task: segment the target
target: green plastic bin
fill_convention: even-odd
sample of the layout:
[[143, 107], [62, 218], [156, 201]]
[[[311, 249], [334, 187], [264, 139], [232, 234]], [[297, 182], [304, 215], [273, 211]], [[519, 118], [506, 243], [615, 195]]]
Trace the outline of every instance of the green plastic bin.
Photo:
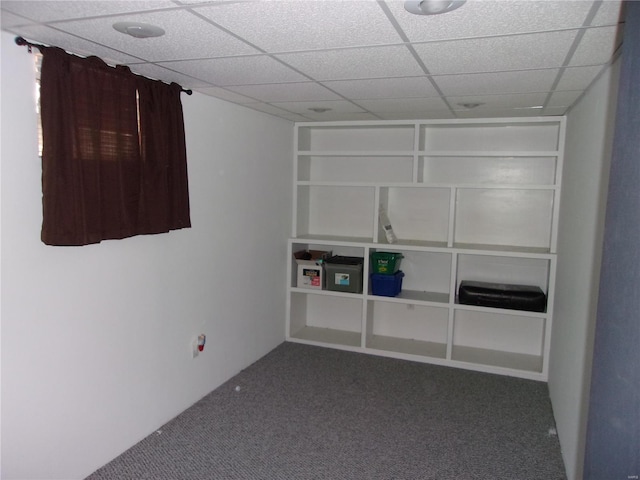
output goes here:
[[372, 273], [376, 274], [393, 275], [398, 271], [399, 271], [402, 258], [404, 258], [401, 253], [389, 252], [375, 252], [371, 254], [372, 266]]

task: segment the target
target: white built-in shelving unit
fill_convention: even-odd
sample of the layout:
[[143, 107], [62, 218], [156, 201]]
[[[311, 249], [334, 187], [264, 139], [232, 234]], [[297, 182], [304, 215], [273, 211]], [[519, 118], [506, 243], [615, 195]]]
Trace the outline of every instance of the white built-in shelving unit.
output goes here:
[[[547, 377], [556, 266], [556, 243], [565, 128], [565, 117], [500, 118], [496, 119], [299, 123], [295, 126], [293, 231], [289, 243], [286, 338], [291, 341], [546, 381]], [[304, 249], [329, 250], [338, 255], [364, 257], [364, 289], [362, 294], [306, 289], [296, 287], [296, 263], [291, 253]], [[462, 305], [456, 299], [461, 280], [471, 280], [539, 286], [547, 296], [547, 309], [543, 313]], [[403, 289], [397, 297], [372, 296], [369, 279], [369, 256], [374, 251], [402, 252]], [[387, 211], [399, 242], [389, 245], [377, 219], [380, 205]]]

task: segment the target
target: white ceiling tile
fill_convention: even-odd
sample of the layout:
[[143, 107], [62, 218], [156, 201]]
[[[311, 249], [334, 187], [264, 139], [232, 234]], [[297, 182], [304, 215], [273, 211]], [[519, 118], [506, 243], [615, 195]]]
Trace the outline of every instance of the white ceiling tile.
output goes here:
[[71, 53], [81, 56], [97, 56], [103, 59], [107, 64], [112, 65], [130, 63], [139, 61], [139, 59], [123, 53], [65, 33], [45, 26], [36, 25], [34, 26], [25, 26], [12, 29], [17, 35], [21, 35], [28, 40], [50, 46], [57, 46]]
[[292, 113], [277, 107], [268, 104], [262, 103], [250, 103], [242, 105], [248, 108], [270, 114], [277, 115], [292, 115]]
[[288, 83], [306, 81], [308, 79], [277, 61], [267, 56], [253, 56], [249, 57], [232, 57], [202, 60], [193, 60], [181, 62], [162, 62], [169, 68], [182, 71], [196, 78], [206, 79], [216, 86], [229, 86], [274, 83]]
[[592, 5], [592, 1], [490, 1], [469, 0], [462, 7], [443, 15], [419, 16], [408, 13], [404, 8], [402, 1], [390, 1], [386, 3], [411, 42], [418, 42], [448, 39], [547, 31], [563, 29], [578, 28], [582, 26]]
[[411, 120], [434, 119], [448, 119], [455, 118], [453, 114], [450, 110], [430, 110], [432, 111], [410, 112], [382, 112], [377, 114], [378, 117], [383, 120]]
[[538, 93], [517, 94], [501, 95], [483, 95], [461, 96], [451, 96], [446, 98], [454, 110], [460, 110], [465, 111], [469, 108], [462, 105], [470, 103], [478, 103], [482, 104], [472, 109], [475, 111], [483, 110], [488, 111], [492, 109], [505, 108], [530, 108], [544, 105], [547, 95], [546, 91]]
[[611, 58], [617, 46], [617, 27], [598, 27], [587, 29], [578, 47], [570, 60], [569, 66], [583, 66], [601, 64], [607, 63]]
[[326, 112], [332, 114], [328, 117], [327, 114], [317, 114], [312, 112], [308, 112], [310, 113], [303, 115], [310, 120], [315, 121], [324, 121], [328, 120], [335, 121], [356, 121], [379, 120], [380, 118], [370, 113], [364, 112]]
[[558, 69], [549, 69], [545, 70], [539, 70], [508, 72], [455, 75], [435, 76], [433, 78], [445, 95], [449, 96], [453, 95], [457, 96], [470, 95], [499, 94], [545, 92], [550, 90], [558, 73]]
[[547, 108], [554, 107], [567, 107], [571, 105], [582, 95], [583, 91], [579, 90], [575, 90], [573, 91], [557, 91], [552, 94], [547, 104]]
[[398, 43], [402, 40], [377, 3], [370, 0], [330, 1], [281, 1], [266, 2], [235, 2], [197, 9], [199, 13], [268, 52], [281, 52]]
[[411, 77], [380, 79], [354, 80], [329, 81], [323, 82], [325, 86], [349, 98], [356, 99], [374, 99], [395, 98], [418, 97], [431, 97], [439, 95], [426, 75], [421, 77]]
[[361, 48], [327, 51], [276, 55], [277, 57], [316, 80], [331, 80], [377, 78], [392, 77], [417, 76], [424, 75], [424, 72], [405, 46], [388, 46], [386, 47]]
[[602, 2], [601, 2], [597, 13], [591, 23], [592, 26], [607, 25], [614, 25], [620, 22], [622, 19], [620, 18], [621, 14], [622, 2], [615, 0], [607, 0]]
[[255, 103], [255, 99], [250, 98], [236, 93], [223, 88], [217, 87], [198, 87], [193, 89], [206, 95], [212, 96], [238, 104], [242, 104]]
[[533, 69], [558, 67], [562, 66], [577, 33], [577, 29], [571, 31], [484, 38], [418, 44], [413, 46], [431, 74], [467, 73]]
[[36, 1], [32, 0], [22, 1], [2, 0], [2, 8], [40, 22], [49, 22], [66, 19], [93, 17], [148, 10], [152, 9], [175, 8], [176, 4], [168, 0], [130, 1], [126, 0], [102, 0], [80, 1], [76, 0], [66, 1]]
[[310, 115], [316, 113], [309, 109], [314, 108], [329, 108], [332, 114], [339, 113], [361, 113], [365, 111], [352, 103], [344, 100], [340, 100], [336, 101], [314, 101], [292, 102], [279, 102], [271, 103], [273, 106], [284, 109], [288, 111], [305, 115]]
[[167, 83], [176, 82], [186, 89], [192, 89], [196, 87], [200, 87], [211, 86], [206, 82], [190, 77], [181, 73], [152, 64], [133, 64], [128, 65], [132, 72], [153, 79], [160, 79]]
[[309, 100], [313, 101], [318, 100], [338, 100], [340, 97], [326, 88], [314, 82], [307, 82], [303, 83], [272, 84], [260, 85], [253, 85], [229, 87], [229, 89], [241, 94], [266, 102], [299, 101]]
[[568, 112], [569, 108], [567, 107], [548, 107], [543, 110], [543, 115], [564, 115]]
[[24, 25], [31, 25], [35, 22], [6, 11], [2, 11], [0, 18], [0, 24], [2, 29], [5, 30], [15, 26]]
[[558, 90], [583, 90], [587, 88], [598, 74], [603, 70], [604, 66], [589, 66], [587, 67], [579, 67], [567, 68], [564, 70], [556, 88]]
[[528, 109], [522, 108], [503, 108], [489, 109], [480, 111], [475, 109], [464, 111], [456, 111], [455, 113], [457, 118], [470, 118], [501, 117], [527, 117], [540, 116], [545, 109], [532, 108]]
[[[156, 61], [228, 56], [257, 53], [255, 49], [207, 22], [187, 12], [179, 10], [155, 12], [143, 15], [139, 14], [87, 20], [57, 23], [55, 27], [60, 29], [118, 50], [125, 51], [148, 61]], [[138, 39], [117, 31], [111, 26], [118, 21], [127, 21], [147, 23], [158, 26], [166, 31], [165, 35], [153, 38]]]
[[364, 108], [374, 113], [387, 113], [400, 112], [415, 113], [424, 112], [432, 110], [447, 110], [448, 108], [445, 102], [440, 97], [431, 97], [429, 98], [407, 98], [393, 99], [371, 100], [359, 100], [358, 104]]

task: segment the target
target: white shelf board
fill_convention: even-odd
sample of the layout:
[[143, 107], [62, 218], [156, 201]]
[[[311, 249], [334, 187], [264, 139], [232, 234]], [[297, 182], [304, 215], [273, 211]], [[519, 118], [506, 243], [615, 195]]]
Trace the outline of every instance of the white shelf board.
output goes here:
[[560, 152], [557, 150], [547, 150], [541, 151], [525, 150], [521, 151], [517, 150], [496, 150], [492, 151], [472, 150], [422, 150], [415, 152], [422, 157], [429, 157], [433, 156], [440, 157], [451, 156], [458, 157], [462, 157], [466, 156], [471, 157], [552, 157], [559, 156]]
[[321, 295], [338, 297], [349, 298], [354, 298], [358, 297], [362, 298], [363, 294], [361, 293], [344, 292], [336, 291], [325, 289], [313, 289], [307, 288], [291, 287], [291, 292], [294, 293], [310, 294], [315, 295]]
[[390, 150], [386, 151], [376, 150], [369, 151], [357, 150], [299, 150], [296, 155], [301, 156], [326, 157], [340, 156], [338, 157], [410, 157], [414, 155], [415, 151], [413, 150]]
[[327, 244], [341, 246], [341, 245], [352, 246], [363, 246], [372, 244], [372, 237], [360, 237], [338, 236], [327, 235], [305, 234], [299, 234], [298, 236], [290, 239], [292, 243], [308, 243]]
[[401, 290], [401, 292], [395, 297], [382, 296], [370, 294], [369, 293], [368, 300], [379, 301], [384, 301], [400, 303], [425, 304], [439, 306], [446, 308], [449, 306], [449, 294], [447, 293], [432, 292], [408, 290]]
[[389, 351], [413, 355], [417, 355], [445, 359], [447, 347], [446, 343], [440, 343], [423, 341], [403, 338], [375, 335], [368, 339], [367, 348]]
[[328, 328], [323, 328], [306, 326], [289, 335], [293, 338], [323, 343], [337, 344], [354, 347], [360, 347], [361, 343], [361, 333]]
[[[499, 254], [505, 256], [520, 256], [518, 254], [523, 254], [529, 257], [535, 255], [541, 255], [545, 258], [550, 258], [550, 249], [546, 247], [530, 247], [522, 246], [500, 245], [481, 244], [463, 243], [454, 243], [453, 248], [459, 251], [468, 251], [475, 254], [485, 251], [491, 254]], [[517, 255], [508, 255], [510, 254], [515, 254]]]
[[458, 299], [456, 296], [455, 310], [461, 310], [482, 311], [493, 314], [501, 314], [513, 316], [531, 317], [538, 318], [547, 318], [547, 312], [539, 312], [524, 310], [520, 310], [501, 308], [488, 307], [475, 305], [467, 305], [458, 303]]
[[479, 364], [538, 373], [542, 373], [543, 358], [540, 356], [492, 350], [465, 346], [457, 346], [453, 345], [452, 360], [470, 363]]

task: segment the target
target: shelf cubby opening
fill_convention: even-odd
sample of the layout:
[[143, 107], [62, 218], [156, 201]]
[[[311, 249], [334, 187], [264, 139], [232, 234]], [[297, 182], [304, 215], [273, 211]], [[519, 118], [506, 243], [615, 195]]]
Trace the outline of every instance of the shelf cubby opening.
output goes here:
[[[399, 244], [412, 245], [410, 244], [422, 245], [447, 246], [449, 230], [450, 210], [450, 188], [398, 187], [386, 187], [380, 189], [380, 204], [386, 211]], [[378, 242], [383, 243], [388, 243], [383, 229], [378, 228]]]
[[457, 260], [456, 283], [456, 295], [461, 282], [465, 280], [505, 284], [524, 285], [539, 287], [546, 295], [548, 295], [550, 268], [550, 260], [543, 258], [533, 258], [491, 255], [459, 254]]
[[298, 160], [298, 181], [305, 182], [365, 183], [391, 184], [396, 183], [409, 183], [413, 181], [413, 165], [414, 161], [412, 156], [342, 155], [299, 155]]
[[447, 347], [448, 317], [448, 309], [441, 308], [374, 300], [368, 302], [367, 315], [367, 324], [366, 347], [374, 349], [445, 359]]
[[542, 358], [545, 324], [545, 319], [519, 315], [490, 313], [472, 310], [456, 309], [454, 316], [452, 360], [529, 371], [538, 373], [542, 372]]
[[388, 151], [412, 151], [414, 147], [415, 128], [413, 124], [406, 125], [383, 125], [351, 126], [347, 128], [339, 126], [300, 126], [298, 133], [298, 151], [311, 151], [315, 152], [332, 151], [377, 151], [381, 152]]
[[553, 156], [536, 157], [532, 156], [482, 156], [471, 155], [467, 156], [422, 156], [419, 160], [419, 182], [426, 184], [489, 185], [554, 185], [556, 181], [556, 169], [557, 157]]
[[551, 121], [544, 123], [540, 122], [478, 123], [428, 124], [420, 126], [420, 150], [429, 152], [452, 151], [494, 151], [507, 152], [530, 151], [556, 151], [559, 146], [560, 123], [556, 121]]
[[311, 236], [318, 236], [324, 238], [361, 238], [371, 241], [373, 237], [375, 212], [375, 187], [354, 187], [346, 188], [334, 186], [300, 186], [297, 193], [298, 201], [296, 236], [302, 237]]
[[333, 295], [295, 292], [291, 292], [290, 329], [289, 336], [296, 339], [355, 347], [361, 347], [362, 317], [363, 304], [361, 298], [349, 298], [345, 295]]
[[[396, 245], [391, 248], [381, 248], [371, 249], [371, 252], [393, 252], [401, 253], [403, 257], [400, 263], [400, 269], [404, 274], [401, 293], [395, 299], [402, 301], [430, 303], [439, 303], [448, 304], [450, 295], [449, 295], [451, 272], [451, 263], [452, 257], [450, 253], [409, 250], [400, 249]], [[373, 265], [369, 272], [374, 273]], [[368, 294], [372, 294], [371, 287]]]
[[554, 191], [541, 189], [523, 189], [461, 188], [457, 190], [454, 236], [454, 244], [479, 244], [550, 249], [554, 198]]

